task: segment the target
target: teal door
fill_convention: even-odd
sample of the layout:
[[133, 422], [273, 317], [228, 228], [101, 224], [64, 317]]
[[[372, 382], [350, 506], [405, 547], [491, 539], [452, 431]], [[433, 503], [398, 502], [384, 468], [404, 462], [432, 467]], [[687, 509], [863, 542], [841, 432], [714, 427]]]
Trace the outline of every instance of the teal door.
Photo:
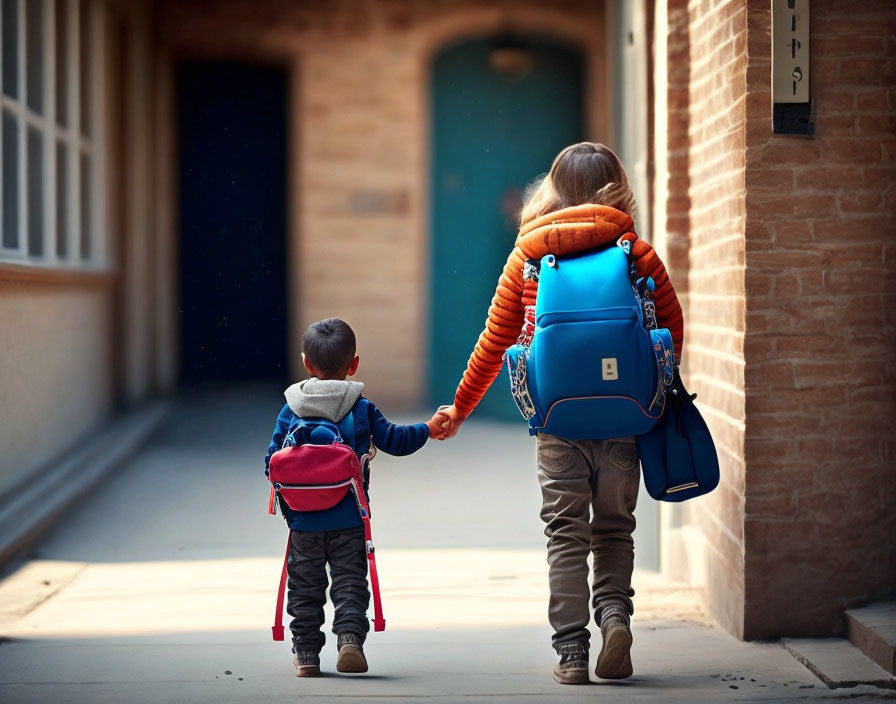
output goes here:
[[[431, 101], [433, 152], [431, 171], [431, 280], [429, 389], [432, 403], [450, 403], [482, 327], [501, 272], [516, 235], [521, 196], [527, 184], [549, 169], [554, 157], [565, 146], [583, 139], [582, 81], [583, 71], [581, 54], [567, 47], [539, 40], [499, 43], [492, 39], [478, 39], [450, 48], [436, 58], [433, 68]], [[509, 395], [506, 372], [502, 372], [476, 412], [479, 416], [522, 421]]]

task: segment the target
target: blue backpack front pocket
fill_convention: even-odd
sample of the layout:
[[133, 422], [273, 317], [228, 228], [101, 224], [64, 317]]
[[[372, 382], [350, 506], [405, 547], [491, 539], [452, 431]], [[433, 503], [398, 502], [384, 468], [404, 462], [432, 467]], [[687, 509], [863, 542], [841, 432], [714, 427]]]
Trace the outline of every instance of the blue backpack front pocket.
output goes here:
[[657, 375], [649, 338], [634, 307], [617, 307], [590, 311], [581, 311], [571, 315], [543, 316], [540, 322], [546, 325], [536, 330], [529, 359], [529, 380], [535, 379], [543, 422], [535, 430], [573, 439], [583, 438], [602, 439], [627, 436], [647, 432], [659, 417], [661, 408], [652, 413], [648, 409], [657, 386]]

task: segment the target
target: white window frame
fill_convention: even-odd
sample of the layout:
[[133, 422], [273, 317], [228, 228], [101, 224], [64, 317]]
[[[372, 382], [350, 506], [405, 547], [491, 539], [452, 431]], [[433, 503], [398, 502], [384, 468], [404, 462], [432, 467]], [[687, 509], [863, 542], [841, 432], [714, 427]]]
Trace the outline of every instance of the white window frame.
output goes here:
[[[42, 0], [43, 96], [43, 114], [36, 113], [27, 106], [26, 41], [26, 0], [12, 0], [17, 3], [18, 96], [13, 98], [0, 91], [0, 104], [3, 112], [14, 116], [18, 129], [18, 235], [16, 248], [4, 247], [0, 239], [0, 262], [41, 268], [106, 271], [109, 261], [105, 217], [106, 208], [105, 157], [105, 16], [103, 4], [97, 0], [61, 0], [67, 14], [67, 126], [57, 124], [56, 87], [56, 0]], [[43, 238], [41, 255], [28, 254], [28, 218], [27, 141], [29, 128], [39, 130], [42, 139], [43, 175]], [[82, 135], [80, 120], [80, 47], [79, 4], [86, 4], [85, 18], [90, 24], [90, 103], [87, 107], [90, 118], [90, 134]], [[61, 141], [67, 151], [67, 234], [65, 258], [59, 258], [57, 250], [57, 170], [56, 146]], [[81, 258], [81, 198], [80, 167], [82, 154], [88, 157], [91, 190], [87, 195], [89, 214], [89, 257]], [[3, 157], [0, 139], [0, 165]], [[3, 174], [0, 168], [0, 193]]]

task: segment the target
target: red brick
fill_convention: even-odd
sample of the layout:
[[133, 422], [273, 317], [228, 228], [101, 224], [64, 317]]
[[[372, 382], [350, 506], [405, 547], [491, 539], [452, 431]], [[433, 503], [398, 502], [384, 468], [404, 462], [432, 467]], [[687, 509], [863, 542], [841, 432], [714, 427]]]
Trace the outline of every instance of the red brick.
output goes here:
[[774, 196], [756, 193], [751, 192], [748, 197], [748, 201], [764, 219], [769, 220], [784, 218], [792, 218], [794, 214], [794, 205], [793, 198], [789, 196]]
[[795, 515], [796, 509], [796, 499], [793, 489], [785, 488], [766, 492], [751, 492], [748, 496], [745, 506], [745, 514], [747, 518], [756, 518], [763, 515], [778, 518], [786, 517]]
[[757, 381], [770, 388], [795, 388], [794, 383], [793, 368], [791, 363], [787, 362], [774, 361], [774, 362], [762, 364], [758, 363], [753, 366], [752, 371], [757, 376]]
[[841, 194], [836, 198], [840, 209], [844, 214], [851, 213], [876, 213], [881, 211], [883, 204], [883, 194], [879, 191], [860, 191], [852, 190], [847, 193]]
[[889, 108], [889, 101], [888, 92], [882, 88], [878, 90], [872, 90], [861, 92], [856, 95], [856, 104], [859, 111], [863, 113], [874, 112], [886, 112]]
[[856, 117], [851, 115], [831, 115], [819, 117], [816, 124], [816, 134], [818, 138], [827, 139], [833, 137], [850, 137], [856, 134]]
[[744, 442], [744, 455], [748, 466], [755, 462], [761, 463], [768, 462], [778, 463], [796, 457], [798, 453], [798, 444], [795, 439], [787, 438], [763, 438], [747, 437]]
[[840, 57], [820, 56], [814, 53], [811, 57], [810, 71], [811, 69], [811, 81], [817, 91], [820, 86], [844, 85], [844, 82], [839, 80], [840, 70], [842, 60]]
[[[751, 417], [750, 430], [751, 437], [776, 437], [780, 435], [782, 428], [786, 428], [789, 434], [805, 436], [825, 431], [822, 417], [816, 413], [786, 413], [780, 410], [775, 413], [759, 414], [754, 411]], [[756, 485], [751, 482], [751, 487]]]
[[814, 462], [819, 463], [830, 459], [833, 452], [833, 445], [830, 437], [797, 438], [797, 453], [801, 460], [805, 462]]
[[840, 219], [826, 219], [811, 222], [813, 241], [824, 244], [847, 244], [852, 245], [858, 242], [879, 241], [882, 232], [886, 232], [887, 226], [885, 218], [880, 217], [875, 219], [863, 220], [859, 223], [853, 223]]
[[748, 188], [752, 189], [754, 193], [758, 190], [769, 190], [779, 194], [783, 192], [785, 193], [792, 190], [794, 181], [794, 172], [792, 168], [788, 167], [781, 168], [766, 168], [755, 170], [747, 169]]
[[880, 271], [873, 269], [853, 269], [835, 268], [826, 273], [825, 279], [827, 291], [832, 295], [852, 294], [858, 291], [875, 290], [881, 283]]
[[883, 81], [884, 76], [887, 70], [879, 60], [871, 59], [844, 59], [840, 61], [840, 72], [839, 77], [842, 83], [849, 85], [880, 85]]
[[759, 297], [763, 297], [771, 295], [774, 283], [774, 276], [761, 273], [750, 270], [745, 279], [745, 289], [747, 296], [752, 298]]
[[880, 145], [882, 149], [882, 158], [884, 163], [891, 164], [896, 161], [896, 139], [880, 139]]
[[856, 96], [851, 93], [832, 93], [820, 96], [817, 100], [818, 104], [818, 111], [823, 114], [834, 115], [832, 114], [847, 113], [852, 114], [855, 108], [856, 100]]
[[774, 295], [777, 298], [787, 298], [799, 295], [800, 291], [800, 281], [798, 277], [790, 274], [781, 274], [775, 278]]
[[848, 246], [838, 247], [827, 246], [819, 249], [818, 254], [833, 265], [848, 263], [864, 263], [881, 265], [883, 261], [883, 245], [881, 241], [865, 243], [848, 242]]
[[[862, 36], [873, 37], [888, 36], [894, 32], [892, 13], [892, 4], [884, 0], [870, 1], [859, 6], [852, 3], [825, 3], [823, 7], [814, 7], [811, 20], [813, 33], [825, 34], [829, 36], [840, 34], [845, 24], [848, 32], [855, 32]], [[859, 45], [855, 47], [855, 52], [861, 52], [863, 48]]]
[[818, 165], [810, 167], [798, 169], [795, 175], [795, 186], [797, 190], [802, 189], [828, 192], [847, 188], [856, 183], [862, 182], [864, 178], [863, 169], [859, 166], [829, 166]]
[[783, 164], [790, 164], [794, 166], [803, 166], [818, 162], [821, 154], [821, 149], [818, 141], [801, 138], [785, 137], [777, 137], [770, 141], [765, 153], [768, 159], [774, 159], [774, 163]]
[[758, 335], [750, 335], [744, 340], [743, 355], [748, 364], [757, 362], [777, 360], [776, 341], [774, 337], [762, 337]]
[[884, 37], [871, 37], [861, 34], [856, 30], [850, 31], [849, 21], [845, 20], [837, 32], [832, 32], [828, 34], [813, 32], [811, 39], [811, 50], [813, 55], [833, 57], [854, 56], [858, 46], [865, 53], [882, 53], [886, 51], [886, 41]]
[[774, 232], [773, 225], [768, 223], [762, 222], [757, 219], [751, 219], [745, 226], [745, 237], [748, 247], [767, 245], [771, 244], [774, 240]]
[[779, 246], [789, 248], [804, 245], [812, 240], [808, 223], [804, 221], [780, 221], [775, 224], [775, 240]]
[[829, 352], [832, 344], [837, 343], [836, 339], [826, 335], [805, 335], [801, 336], [782, 336], [778, 338], [776, 348], [780, 356], [784, 358], [789, 357], [814, 358], [818, 357], [820, 351], [824, 351]]
[[858, 117], [857, 126], [857, 134], [861, 136], [892, 136], [896, 131], [896, 118], [891, 114], [884, 114], [880, 115], [863, 115]]
[[824, 271], [820, 269], [804, 271], [800, 273], [803, 295], [808, 296], [819, 295], [827, 293], [824, 280]]
[[815, 268], [822, 264], [831, 256], [829, 252], [824, 252], [813, 249], [804, 248], [785, 252], [780, 251], [766, 252], [757, 252], [750, 254], [748, 259], [749, 265], [776, 272], [785, 266], [792, 269], [801, 268]]
[[823, 153], [826, 164], [866, 165], [871, 164], [878, 164], [882, 161], [881, 144], [875, 141], [868, 141], [852, 139], [839, 138], [826, 140], [823, 145]]

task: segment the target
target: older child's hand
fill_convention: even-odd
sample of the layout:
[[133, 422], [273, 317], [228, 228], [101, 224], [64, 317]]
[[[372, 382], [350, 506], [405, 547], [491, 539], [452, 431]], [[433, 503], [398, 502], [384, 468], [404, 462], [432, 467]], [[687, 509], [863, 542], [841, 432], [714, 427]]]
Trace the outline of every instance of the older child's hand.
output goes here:
[[428, 426], [430, 439], [445, 440], [451, 427], [451, 420], [447, 413], [440, 408], [426, 424]]

